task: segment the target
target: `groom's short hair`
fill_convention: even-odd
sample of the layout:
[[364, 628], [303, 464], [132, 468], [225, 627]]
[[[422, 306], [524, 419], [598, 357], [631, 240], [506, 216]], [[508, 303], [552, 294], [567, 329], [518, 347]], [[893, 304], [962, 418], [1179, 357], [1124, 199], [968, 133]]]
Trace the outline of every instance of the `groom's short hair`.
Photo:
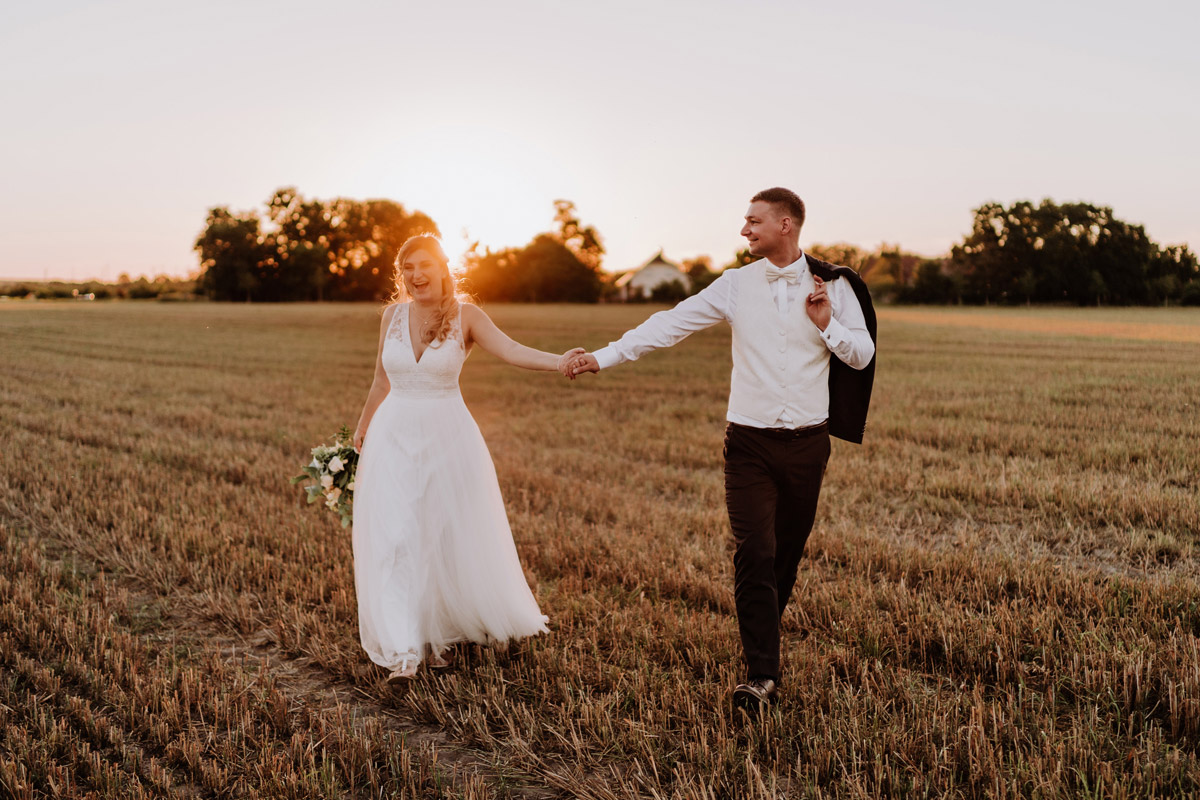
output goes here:
[[798, 231], [804, 224], [806, 212], [805, 205], [801, 198], [789, 189], [778, 187], [773, 187], [759, 192], [751, 198], [751, 203], [761, 201], [777, 206], [782, 206], [786, 213], [794, 222]]

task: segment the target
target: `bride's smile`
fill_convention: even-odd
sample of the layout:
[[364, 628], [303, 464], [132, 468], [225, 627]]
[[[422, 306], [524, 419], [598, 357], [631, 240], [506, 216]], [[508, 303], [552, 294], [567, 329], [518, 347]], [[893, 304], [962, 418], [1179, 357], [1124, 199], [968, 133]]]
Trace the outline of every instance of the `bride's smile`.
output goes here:
[[401, 266], [401, 275], [406, 291], [413, 300], [421, 304], [436, 303], [441, 300], [442, 290], [441, 281], [437, 279], [440, 268], [439, 264], [429, 253], [419, 250], [409, 256]]

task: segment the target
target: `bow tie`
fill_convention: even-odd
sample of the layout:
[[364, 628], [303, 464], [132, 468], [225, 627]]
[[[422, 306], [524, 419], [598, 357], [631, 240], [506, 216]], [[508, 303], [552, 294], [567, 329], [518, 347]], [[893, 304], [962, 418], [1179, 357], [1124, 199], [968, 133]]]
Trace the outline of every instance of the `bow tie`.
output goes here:
[[783, 268], [777, 267], [773, 264], [768, 263], [766, 267], [766, 275], [768, 282], [772, 283], [782, 278], [789, 284], [796, 284], [799, 278], [799, 266], [793, 265]]

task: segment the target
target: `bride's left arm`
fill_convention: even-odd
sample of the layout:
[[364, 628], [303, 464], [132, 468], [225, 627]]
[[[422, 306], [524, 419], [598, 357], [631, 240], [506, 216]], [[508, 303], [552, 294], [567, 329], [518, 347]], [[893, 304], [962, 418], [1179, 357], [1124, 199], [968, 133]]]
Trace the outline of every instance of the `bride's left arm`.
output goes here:
[[464, 341], [468, 344], [477, 344], [484, 350], [509, 364], [531, 370], [558, 371], [567, 374], [567, 364], [572, 357], [586, 351], [582, 348], [574, 348], [561, 355], [541, 351], [518, 343], [498, 328], [486, 313], [480, 307], [467, 303], [462, 303], [461, 314]]

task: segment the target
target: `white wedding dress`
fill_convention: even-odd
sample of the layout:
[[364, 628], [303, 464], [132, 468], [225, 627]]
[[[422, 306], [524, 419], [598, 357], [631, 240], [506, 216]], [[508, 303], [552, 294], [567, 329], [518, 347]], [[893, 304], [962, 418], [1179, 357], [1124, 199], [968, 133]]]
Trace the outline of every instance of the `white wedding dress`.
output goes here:
[[525, 580], [512, 537], [490, 453], [460, 393], [458, 380], [466, 355], [459, 316], [446, 340], [431, 343], [417, 361], [409, 334], [409, 302], [395, 308], [383, 344], [382, 361], [391, 389], [371, 419], [362, 447], [355, 480], [352, 534], [361, 644], [375, 663], [391, 670], [406, 656], [424, 658], [426, 644], [436, 653], [452, 642], [468, 640], [481, 643], [507, 640], [547, 631], [546, 622]]

